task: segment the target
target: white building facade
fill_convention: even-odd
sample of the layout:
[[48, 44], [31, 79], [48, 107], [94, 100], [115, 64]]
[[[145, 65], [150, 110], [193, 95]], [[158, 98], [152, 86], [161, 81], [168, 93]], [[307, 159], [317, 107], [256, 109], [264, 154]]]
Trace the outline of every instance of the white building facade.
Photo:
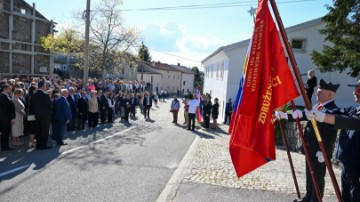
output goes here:
[[[347, 87], [347, 84], [351, 83], [355, 83], [358, 79], [350, 77], [346, 72], [335, 72], [321, 73], [313, 63], [311, 59], [311, 54], [313, 50], [321, 52], [325, 43], [324, 40], [325, 37], [319, 33], [320, 29], [324, 28], [325, 24], [320, 18], [287, 28], [286, 32], [294, 54], [300, 73], [305, 76], [302, 77], [304, 84], [307, 78], [304, 74], [306, 74], [308, 70], [314, 69], [319, 83], [320, 79], [324, 79], [326, 82], [339, 83], [340, 87], [337, 92], [335, 99], [336, 104], [340, 107], [346, 107], [354, 104], [354, 99], [352, 95], [353, 88]], [[202, 65], [204, 68], [204, 93], [210, 93], [213, 100], [216, 96], [219, 100], [220, 108], [219, 120], [223, 120], [224, 116], [225, 106], [227, 99], [231, 97], [234, 102], [237, 93], [244, 63], [245, 56], [249, 45], [250, 39], [221, 47], [202, 61]], [[298, 105], [304, 105], [303, 99], [301, 96], [294, 101]], [[312, 98], [312, 103], [316, 103], [316, 89]], [[292, 69], [289, 61], [289, 65], [292, 71]]]

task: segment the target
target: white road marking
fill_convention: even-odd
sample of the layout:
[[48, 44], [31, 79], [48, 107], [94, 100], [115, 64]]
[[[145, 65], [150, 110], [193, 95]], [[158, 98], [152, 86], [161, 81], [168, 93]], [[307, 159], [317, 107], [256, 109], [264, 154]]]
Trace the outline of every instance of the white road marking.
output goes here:
[[[134, 127], [131, 127], [122, 131], [106, 137], [89, 143], [90, 144], [95, 144], [106, 140], [118, 135], [120, 135], [133, 129], [137, 127], [136, 126], [132, 126]], [[5, 172], [1, 173], [0, 172], [0, 177], [2, 177], [4, 176], [18, 171], [30, 167], [30, 164], [26, 164], [28, 165], [21, 166]], [[83, 145], [69, 150], [61, 153], [60, 155], [64, 155], [75, 151], [83, 148], [87, 146], [88, 145]]]
[[2, 173], [0, 173], [0, 177], [2, 177], [9, 174], [16, 172], [20, 170], [25, 169], [31, 166], [29, 165], [31, 164], [29, 164], [19, 167], [13, 169]]
[[[131, 127], [122, 131], [106, 137], [92, 142], [88, 144], [95, 144], [106, 140], [118, 135], [122, 134], [135, 128], [136, 128], [136, 126], [132, 126], [134, 127]], [[61, 155], [67, 154], [73, 152], [82, 148], [86, 147], [86, 145], [82, 146], [80, 146], [69, 150], [61, 153]]]

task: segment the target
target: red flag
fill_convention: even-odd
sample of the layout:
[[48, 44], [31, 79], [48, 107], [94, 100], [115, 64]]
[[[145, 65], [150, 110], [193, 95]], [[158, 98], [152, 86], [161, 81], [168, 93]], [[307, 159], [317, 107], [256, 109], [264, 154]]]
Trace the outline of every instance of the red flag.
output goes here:
[[290, 71], [279, 37], [277, 30], [268, 7], [268, 0], [259, 0], [256, 16], [254, 31], [251, 42], [249, 58], [246, 68], [245, 79], [242, 88], [242, 97], [235, 115], [236, 122], [232, 128], [229, 147], [231, 158], [235, 168], [238, 178], [263, 165], [271, 160], [275, 160], [275, 152], [274, 131], [272, 122], [272, 114], [273, 110], [296, 98], [299, 94]]

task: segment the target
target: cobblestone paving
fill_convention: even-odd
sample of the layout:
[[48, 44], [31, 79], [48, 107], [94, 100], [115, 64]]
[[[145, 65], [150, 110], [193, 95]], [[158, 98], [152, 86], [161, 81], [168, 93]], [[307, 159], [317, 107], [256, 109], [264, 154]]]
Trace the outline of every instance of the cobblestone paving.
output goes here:
[[[237, 178], [230, 157], [228, 149], [229, 135], [227, 134], [228, 126], [220, 124], [220, 129], [214, 130], [209, 130], [201, 129], [197, 126], [197, 132], [192, 134], [200, 136], [196, 150], [189, 166], [186, 171], [184, 181], [209, 184], [218, 186], [273, 191], [283, 193], [296, 193], [296, 192], [286, 152], [285, 150], [277, 149], [276, 154], [277, 160], [270, 162], [241, 178]], [[160, 128], [173, 128], [184, 127], [183, 122], [184, 122], [182, 106], [179, 115], [178, 126], [169, 122], [173, 119], [169, 110], [170, 104], [172, 99], [168, 98], [165, 102], [159, 102], [158, 107], [153, 106], [149, 116], [155, 121], [145, 121], [142, 114], [138, 111], [137, 116], [137, 120], [130, 120], [131, 125], [138, 125], [153, 130]], [[306, 191], [305, 184], [305, 156], [297, 153], [291, 153], [301, 194]], [[325, 195], [336, 195], [329, 177], [327, 174], [326, 179]], [[333, 167], [336, 176], [340, 187], [340, 169]], [[190, 131], [184, 130], [184, 133], [191, 133]]]
[[[222, 133], [217, 133], [217, 131], [199, 130], [207, 134], [206, 138], [200, 138], [193, 158], [186, 172], [184, 181], [187, 181], [236, 188], [241, 188], [271, 191], [285, 193], [296, 193], [296, 191], [287, 156], [286, 151], [278, 149], [276, 151], [277, 160], [270, 162], [239, 179], [236, 176], [230, 157], [228, 149], [229, 135]], [[300, 190], [303, 194], [306, 190], [305, 185], [305, 156], [297, 153], [291, 153]], [[329, 176], [327, 174], [326, 179], [325, 195], [335, 195], [335, 193]], [[334, 167], [334, 171], [339, 183], [340, 170]], [[227, 131], [227, 126], [222, 125], [220, 127], [222, 131]]]

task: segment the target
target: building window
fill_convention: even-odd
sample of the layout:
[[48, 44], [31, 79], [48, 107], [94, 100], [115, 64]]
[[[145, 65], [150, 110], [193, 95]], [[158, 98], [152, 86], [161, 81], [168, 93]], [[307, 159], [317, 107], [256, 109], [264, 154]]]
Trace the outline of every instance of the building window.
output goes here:
[[216, 79], [220, 78], [219, 77], [219, 62], [216, 66]]
[[173, 79], [175, 79], [175, 75], [174, 74]]
[[220, 76], [221, 80], [223, 80], [224, 72], [224, 62], [222, 62], [221, 65]]
[[299, 52], [306, 52], [306, 39], [292, 39], [291, 42], [291, 46], [294, 51]]
[[187, 85], [186, 84], [186, 81], [183, 81], [183, 86]]
[[170, 75], [168, 75], [168, 79], [170, 79]]
[[211, 78], [213, 78], [213, 64], [211, 67]]

